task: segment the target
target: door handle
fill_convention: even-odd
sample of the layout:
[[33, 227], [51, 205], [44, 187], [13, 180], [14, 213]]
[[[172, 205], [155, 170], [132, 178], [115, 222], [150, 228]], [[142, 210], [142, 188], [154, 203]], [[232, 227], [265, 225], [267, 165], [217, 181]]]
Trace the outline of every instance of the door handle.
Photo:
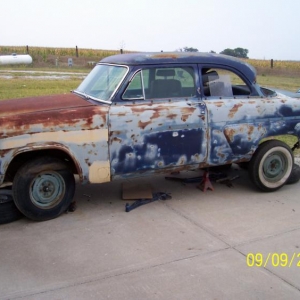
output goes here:
[[197, 102], [199, 101], [195, 102], [197, 101], [193, 102], [188, 101], [187, 104], [190, 105], [196, 104], [200, 104], [204, 103], [201, 101]]

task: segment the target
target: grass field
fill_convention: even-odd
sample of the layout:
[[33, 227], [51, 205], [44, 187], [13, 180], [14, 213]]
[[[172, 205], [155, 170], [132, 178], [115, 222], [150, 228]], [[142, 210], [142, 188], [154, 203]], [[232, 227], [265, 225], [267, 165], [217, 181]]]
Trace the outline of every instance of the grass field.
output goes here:
[[82, 79], [52, 80], [30, 79], [20, 77], [12, 79], [0, 79], [0, 100], [6, 99], [21, 98], [32, 96], [49, 95], [54, 94], [58, 94], [69, 93], [69, 91], [74, 89], [81, 83]]

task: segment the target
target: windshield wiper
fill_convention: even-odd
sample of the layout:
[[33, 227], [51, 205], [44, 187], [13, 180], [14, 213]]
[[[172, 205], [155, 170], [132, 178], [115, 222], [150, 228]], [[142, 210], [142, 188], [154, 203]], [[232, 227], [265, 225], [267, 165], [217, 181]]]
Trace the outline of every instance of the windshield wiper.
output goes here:
[[107, 104], [112, 104], [112, 102], [110, 101], [100, 99], [89, 95], [83, 92], [78, 91], [76, 90], [72, 90], [71, 92], [79, 95], [84, 97], [84, 98], [88, 100], [92, 100], [100, 102]]

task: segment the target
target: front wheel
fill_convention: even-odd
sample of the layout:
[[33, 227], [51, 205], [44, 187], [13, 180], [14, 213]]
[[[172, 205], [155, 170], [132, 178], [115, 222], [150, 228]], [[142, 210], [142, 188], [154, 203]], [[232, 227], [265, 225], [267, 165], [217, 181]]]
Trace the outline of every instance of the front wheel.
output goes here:
[[282, 142], [277, 140], [271, 140], [263, 143], [259, 146], [249, 163], [249, 175], [251, 180], [257, 187], [263, 191], [267, 192], [271, 192], [277, 190], [283, 186], [289, 177], [291, 173], [294, 163], [294, 159], [293, 154], [289, 146]]
[[64, 162], [58, 159], [49, 157], [39, 157], [41, 158], [34, 159], [23, 165], [18, 171], [13, 182], [13, 195], [15, 203], [18, 208], [24, 215], [33, 220], [42, 221], [52, 219], [58, 216], [66, 210], [70, 204], [73, 198], [75, 190], [75, 180], [73, 174]]

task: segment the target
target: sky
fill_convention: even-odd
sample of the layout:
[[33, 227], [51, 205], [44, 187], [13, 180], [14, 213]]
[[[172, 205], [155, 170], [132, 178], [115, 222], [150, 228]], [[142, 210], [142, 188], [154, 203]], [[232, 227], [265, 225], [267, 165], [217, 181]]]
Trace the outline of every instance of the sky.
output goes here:
[[0, 0], [0, 46], [32, 46], [66, 48], [78, 46], [78, 48], [116, 50], [122, 48], [126, 50], [154, 52], [158, 51], [175, 51], [181, 48], [188, 47], [196, 48], [201, 52], [214, 51], [218, 53], [227, 48], [234, 49], [238, 47], [249, 49], [248, 57], [258, 59], [291, 60], [300, 60], [300, 0], [294, 0], [160, 0], [9, 0]]

